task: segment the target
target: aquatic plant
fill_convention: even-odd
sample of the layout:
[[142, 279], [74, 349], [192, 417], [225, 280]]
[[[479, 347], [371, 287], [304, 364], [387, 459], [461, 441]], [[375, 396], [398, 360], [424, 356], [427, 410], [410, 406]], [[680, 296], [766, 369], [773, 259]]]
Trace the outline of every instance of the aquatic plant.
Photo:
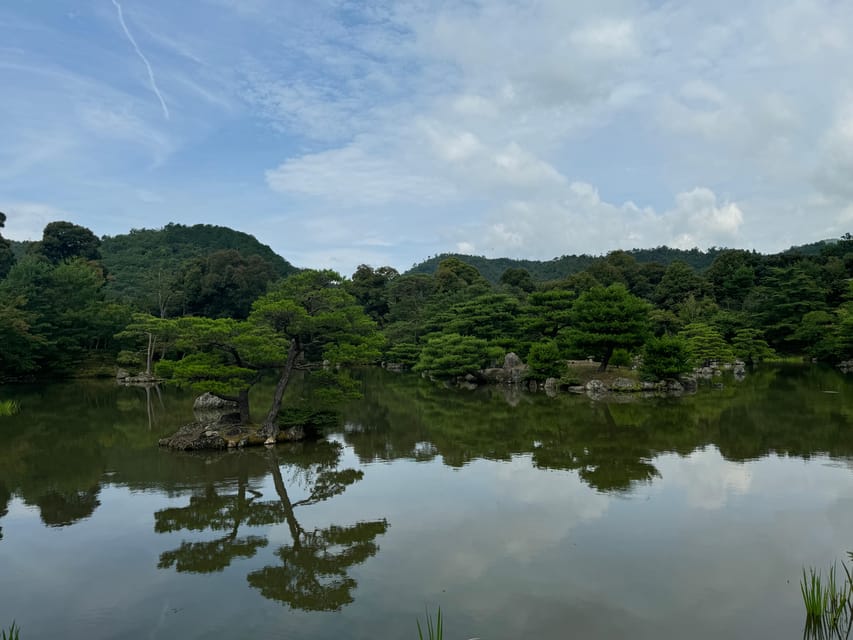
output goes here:
[[[841, 565], [845, 575], [839, 578], [835, 564], [831, 567], [825, 577], [814, 568], [804, 569], [800, 585], [803, 601], [806, 611], [806, 621], [803, 637], [816, 640], [843, 639], [849, 638], [853, 624], [853, 572], [843, 561]], [[853, 552], [849, 552], [848, 557], [853, 561]]]
[[13, 620], [7, 635], [7, 631], [3, 629], [0, 633], [0, 640], [19, 640], [20, 626], [19, 628]]
[[[440, 606], [437, 611], [436, 619], [434, 622], [428, 610], [426, 612], [426, 622], [427, 634], [426, 638], [429, 640], [442, 640], [443, 636], [443, 621]], [[418, 634], [419, 640], [424, 640], [423, 631], [419, 620], [418, 618], [417, 623]]]
[[4, 401], [0, 401], [0, 416], [10, 416], [16, 414], [20, 409], [20, 405], [17, 401], [13, 400], [6, 400]]

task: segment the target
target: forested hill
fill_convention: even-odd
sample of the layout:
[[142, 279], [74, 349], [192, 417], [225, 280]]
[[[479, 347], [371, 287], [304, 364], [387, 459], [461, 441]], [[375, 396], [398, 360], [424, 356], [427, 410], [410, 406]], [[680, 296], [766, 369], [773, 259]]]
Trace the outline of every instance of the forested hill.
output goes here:
[[[406, 274], [434, 274], [441, 262], [448, 258], [456, 258], [476, 268], [486, 279], [495, 284], [499, 282], [502, 275], [508, 268], [526, 270], [535, 281], [546, 281], [562, 279], [570, 275], [587, 270], [597, 262], [605, 260], [607, 256], [577, 255], [566, 255], [546, 261], [504, 258], [491, 258], [451, 253], [447, 253], [434, 256], [412, 267]], [[722, 248], [711, 248], [705, 252], [696, 248], [685, 250], [661, 246], [656, 248], [615, 251], [609, 254], [611, 261], [620, 254], [632, 257], [639, 264], [656, 264], [667, 266], [676, 261], [685, 262], [698, 272], [708, 269], [720, 253], [727, 250]], [[819, 255], [824, 247], [833, 242], [824, 240], [806, 245], [792, 247], [782, 253], [786, 255], [796, 254], [814, 256]]]
[[[412, 267], [407, 274], [433, 274], [443, 260], [454, 257], [476, 268], [488, 280], [493, 283], [498, 283], [502, 274], [509, 268], [525, 269], [535, 281], [544, 281], [562, 279], [569, 275], [586, 270], [602, 257], [584, 254], [580, 255], [566, 255], [545, 261], [503, 258], [490, 258], [460, 254], [442, 254], [430, 258]], [[707, 251], [697, 249], [685, 250], [675, 249], [663, 246], [651, 249], [633, 249], [629, 251], [620, 252], [631, 256], [639, 263], [657, 263], [665, 266], [677, 260], [683, 261], [699, 272], [708, 268], [722, 249], [713, 248]]]
[[135, 299], [143, 291], [150, 289], [152, 279], [174, 279], [192, 261], [223, 251], [238, 252], [242, 259], [259, 259], [264, 263], [264, 267], [277, 276], [283, 277], [298, 271], [293, 265], [251, 235], [225, 227], [202, 224], [190, 226], [170, 223], [161, 229], [134, 229], [127, 234], [103, 237], [100, 248], [103, 263], [109, 274], [107, 291], [110, 296], [119, 299]]

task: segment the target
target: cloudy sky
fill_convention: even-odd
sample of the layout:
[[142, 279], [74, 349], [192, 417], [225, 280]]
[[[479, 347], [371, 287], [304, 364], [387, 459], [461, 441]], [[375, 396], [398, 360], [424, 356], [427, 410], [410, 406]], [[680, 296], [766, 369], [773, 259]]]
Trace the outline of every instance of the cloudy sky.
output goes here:
[[853, 231], [853, 7], [848, 0], [739, 0], [663, 2], [655, 0], [5, 0], [0, 7], [0, 209], [9, 215], [4, 235], [17, 239], [37, 238], [48, 220], [69, 219], [103, 236], [174, 222], [223, 224], [251, 233], [299, 266], [330, 266], [348, 274], [361, 262], [402, 268], [442, 251], [536, 258], [666, 244], [683, 248], [723, 246], [776, 250]]

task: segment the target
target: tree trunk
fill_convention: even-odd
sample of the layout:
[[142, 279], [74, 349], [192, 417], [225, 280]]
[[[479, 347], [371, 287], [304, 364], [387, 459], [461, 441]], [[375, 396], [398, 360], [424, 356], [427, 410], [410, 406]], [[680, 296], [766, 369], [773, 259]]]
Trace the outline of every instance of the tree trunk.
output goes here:
[[261, 434], [267, 436], [266, 444], [274, 444], [280, 430], [279, 430], [277, 418], [279, 413], [284, 392], [289, 384], [291, 374], [300, 350], [299, 344], [296, 338], [291, 340], [286, 362], [282, 370], [274, 395], [270, 409], [264, 422], [261, 429]]
[[150, 377], [152, 374], [152, 366], [153, 356], [155, 349], [156, 343], [156, 339], [153, 334], [149, 332], [148, 335], [148, 342], [146, 362], [146, 375]]
[[240, 421], [242, 425], [247, 425], [250, 421], [250, 416], [249, 393], [248, 389], [239, 390], [237, 402], [240, 414]]
[[606, 371], [609, 362], [613, 354], [615, 347], [612, 345], [608, 345], [605, 352], [598, 370], [602, 372]]

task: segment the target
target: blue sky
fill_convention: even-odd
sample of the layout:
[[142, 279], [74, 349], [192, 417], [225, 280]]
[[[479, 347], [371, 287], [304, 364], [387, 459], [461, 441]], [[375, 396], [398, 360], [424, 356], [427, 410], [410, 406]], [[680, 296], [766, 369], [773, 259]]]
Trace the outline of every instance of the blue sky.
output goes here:
[[0, 209], [8, 214], [5, 237], [35, 240], [48, 221], [65, 218], [106, 235], [173, 222], [222, 224], [251, 233], [299, 266], [333, 267], [348, 275], [360, 263], [406, 268], [432, 254], [451, 250], [493, 256], [542, 258], [664, 244], [681, 247], [735, 246], [770, 251], [853, 231], [853, 2], [838, 0], [645, 1], [493, 0], [359, 2], [353, 0], [9, 0], [0, 6]]

